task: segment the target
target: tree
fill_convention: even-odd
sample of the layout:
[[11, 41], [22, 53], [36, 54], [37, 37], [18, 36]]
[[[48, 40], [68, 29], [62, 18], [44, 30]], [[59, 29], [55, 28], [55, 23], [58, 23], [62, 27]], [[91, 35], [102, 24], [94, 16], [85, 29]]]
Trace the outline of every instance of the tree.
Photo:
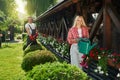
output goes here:
[[13, 19], [17, 18], [17, 13], [16, 9], [17, 5], [16, 6], [15, 0], [0, 0], [0, 10], [4, 12], [5, 15], [13, 18]]
[[27, 1], [26, 9], [29, 15], [37, 14], [35, 15], [38, 16], [44, 12], [52, 6], [55, 5], [57, 0], [24, 0]]
[[18, 21], [18, 12], [16, 10], [17, 4], [16, 6], [15, 0], [0, 0], [0, 28], [5, 29], [7, 29], [7, 27], [17, 21]]

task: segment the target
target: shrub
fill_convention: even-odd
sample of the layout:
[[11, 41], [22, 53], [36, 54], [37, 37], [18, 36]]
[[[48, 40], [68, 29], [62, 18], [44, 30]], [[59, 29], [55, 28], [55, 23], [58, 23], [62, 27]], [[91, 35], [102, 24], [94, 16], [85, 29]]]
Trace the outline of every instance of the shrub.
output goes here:
[[53, 55], [50, 51], [42, 50], [38, 50], [36, 51], [30, 52], [24, 56], [23, 60], [22, 65], [21, 65], [23, 70], [28, 71], [32, 69], [33, 67], [34, 66], [39, 64], [43, 64], [47, 62], [52, 62], [57, 60], [57, 59], [54, 54]]
[[24, 42], [27, 38], [27, 33], [22, 33], [22, 38]]
[[42, 50], [42, 46], [39, 44], [35, 44], [37, 45], [33, 45], [29, 46], [25, 49], [24, 54], [25, 55], [30, 52], [33, 51], [38, 50]]
[[27, 33], [22, 33], [22, 38], [24, 42], [27, 38]]
[[27, 44], [26, 41], [27, 43], [27, 33], [22, 33], [22, 34], [23, 46]]
[[64, 63], [55, 62], [53, 63], [47, 63], [43, 65], [40, 65], [36, 66], [29, 72], [28, 73], [26, 76], [26, 79], [33, 80], [90, 80], [90, 79], [87, 75], [86, 73], [85, 73], [81, 70], [75, 66], [73, 66], [64, 62]]
[[21, 39], [23, 38], [19, 35], [15, 38], [20, 39]]

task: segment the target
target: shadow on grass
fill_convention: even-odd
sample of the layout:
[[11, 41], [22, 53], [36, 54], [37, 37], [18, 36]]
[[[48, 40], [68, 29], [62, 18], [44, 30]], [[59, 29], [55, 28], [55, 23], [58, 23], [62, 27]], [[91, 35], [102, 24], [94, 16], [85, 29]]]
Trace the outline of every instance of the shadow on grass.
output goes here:
[[15, 46], [12, 46], [11, 43], [3, 43], [1, 48], [0, 49], [7, 48], [15, 48]]
[[5, 45], [0, 48], [1, 49], [8, 48], [12, 48], [14, 47], [7, 45]]
[[13, 48], [13, 46], [7, 45], [3, 45], [2, 48]]

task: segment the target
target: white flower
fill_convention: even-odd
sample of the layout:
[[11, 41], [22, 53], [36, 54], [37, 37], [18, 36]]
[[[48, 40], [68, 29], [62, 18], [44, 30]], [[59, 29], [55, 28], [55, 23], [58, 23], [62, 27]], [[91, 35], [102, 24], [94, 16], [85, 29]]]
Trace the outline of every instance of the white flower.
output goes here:
[[96, 70], [95, 68], [94, 72], [98, 72], [97, 68]]
[[120, 77], [120, 73], [119, 74], [118, 72], [117, 77]]
[[98, 73], [103, 74], [104, 74], [104, 71], [101, 71]]
[[119, 70], [120, 72], [120, 67]]
[[106, 73], [106, 76], [108, 76], [108, 73]]
[[65, 52], [63, 51], [65, 50], [61, 50], [61, 53]]
[[104, 54], [106, 52], [101, 52]]
[[99, 66], [96, 68], [100, 71], [102, 69], [101, 66]]
[[57, 48], [56, 51], [57, 52], [59, 52]]
[[98, 58], [99, 59], [101, 59], [100, 55]]

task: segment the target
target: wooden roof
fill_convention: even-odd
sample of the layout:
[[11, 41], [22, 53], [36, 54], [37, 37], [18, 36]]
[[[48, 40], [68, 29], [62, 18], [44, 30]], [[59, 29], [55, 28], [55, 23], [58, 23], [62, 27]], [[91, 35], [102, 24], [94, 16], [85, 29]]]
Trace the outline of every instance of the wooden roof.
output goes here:
[[57, 4], [48, 10], [44, 12], [44, 13], [37, 17], [37, 19], [35, 21], [41, 20], [42, 18], [48, 16], [61, 10], [71, 5], [72, 4], [76, 3], [80, 0], [65, 0]]

